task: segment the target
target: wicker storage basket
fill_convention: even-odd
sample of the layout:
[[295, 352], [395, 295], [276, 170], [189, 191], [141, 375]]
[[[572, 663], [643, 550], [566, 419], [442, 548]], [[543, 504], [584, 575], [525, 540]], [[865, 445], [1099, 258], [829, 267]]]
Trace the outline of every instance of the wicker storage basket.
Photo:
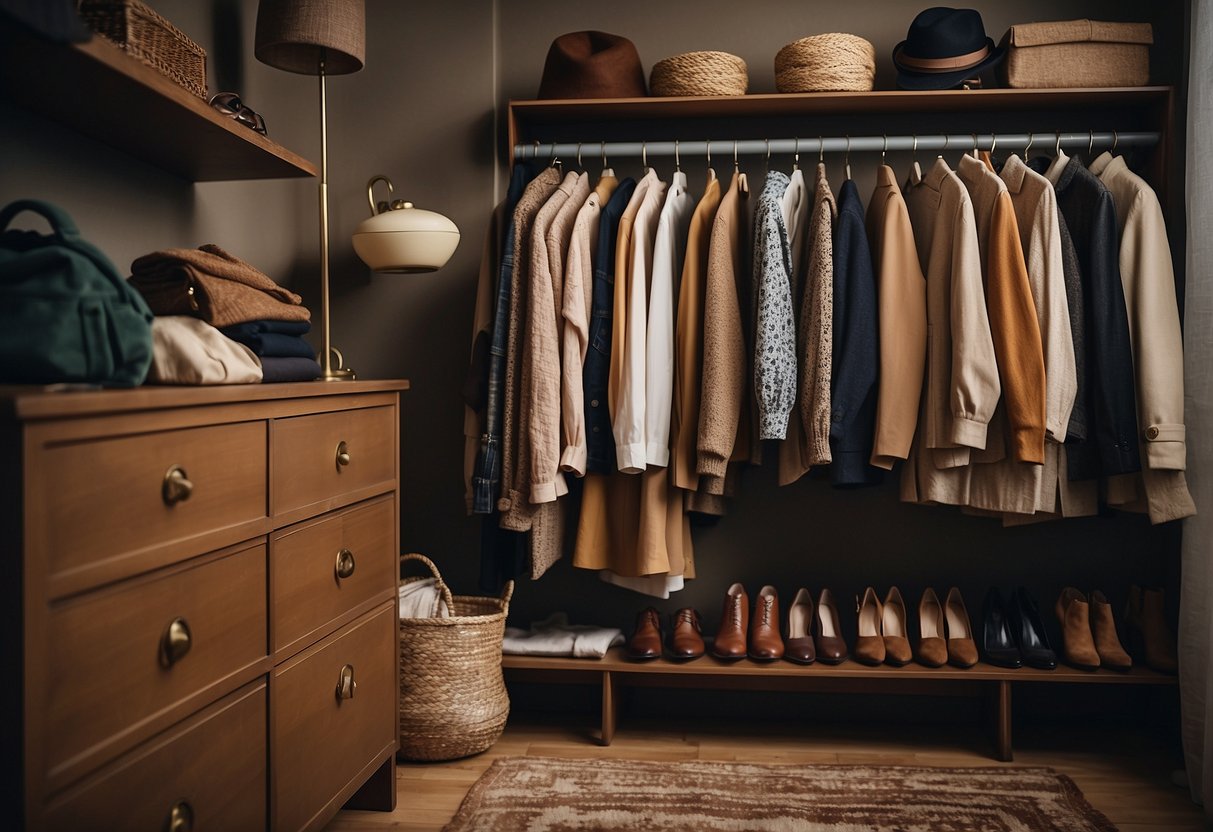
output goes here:
[[206, 68], [206, 52], [196, 43], [156, 12], [137, 0], [79, 0], [79, 11], [81, 16], [95, 32], [116, 44], [129, 54], [157, 70], [197, 96], [207, 99]]
[[1007, 54], [999, 69], [1000, 78], [1007, 86], [1017, 88], [1097, 87], [1138, 86], [1147, 84], [1149, 79], [1149, 48], [1153, 41], [1151, 24], [1147, 23], [1126, 23], [1093, 21], [1084, 19], [1015, 25], [1010, 28], [1003, 40]]
[[[399, 714], [400, 756], [414, 760], [447, 760], [477, 754], [491, 747], [502, 734], [510, 709], [501, 669], [503, 633], [514, 582], [507, 582], [502, 598], [451, 595], [434, 563], [421, 554], [409, 554], [401, 557], [401, 566], [413, 561], [425, 565], [435, 578], [452, 617], [406, 618], [399, 620], [400, 690]], [[405, 583], [422, 578], [405, 578]]]
[[803, 38], [786, 45], [775, 56], [776, 89], [781, 93], [796, 93], [830, 91], [872, 91], [875, 74], [875, 50], [872, 44], [864, 38], [844, 33], [828, 33]]
[[748, 87], [747, 65], [742, 58], [728, 53], [716, 51], [700, 51], [682, 54], [666, 58], [653, 65], [650, 77], [650, 91], [653, 96], [711, 96], [744, 95]]

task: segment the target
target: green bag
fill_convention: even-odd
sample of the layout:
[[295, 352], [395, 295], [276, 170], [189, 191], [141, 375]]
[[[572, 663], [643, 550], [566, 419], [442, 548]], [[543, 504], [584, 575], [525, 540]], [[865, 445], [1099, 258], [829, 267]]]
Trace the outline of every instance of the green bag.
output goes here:
[[[40, 200], [18, 200], [0, 210], [0, 332], [0, 382], [42, 384], [68, 382], [130, 387], [141, 384], [152, 360], [151, 312], [142, 297], [117, 271], [105, 254], [82, 238], [67, 212]], [[27, 210], [40, 214], [50, 222], [53, 234], [5, 229], [16, 215]]]

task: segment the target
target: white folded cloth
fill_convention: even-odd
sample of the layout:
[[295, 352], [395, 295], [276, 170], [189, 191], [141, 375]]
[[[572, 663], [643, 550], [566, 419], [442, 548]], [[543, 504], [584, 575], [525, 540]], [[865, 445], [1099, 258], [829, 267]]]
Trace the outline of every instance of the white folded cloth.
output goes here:
[[530, 630], [511, 627], [506, 628], [503, 641], [503, 653], [516, 655], [567, 656], [586, 658], [602, 658], [610, 647], [625, 642], [622, 630], [591, 625], [569, 625], [567, 613], [557, 612], [545, 619], [532, 623]]
[[203, 320], [186, 316], [157, 316], [152, 321], [153, 358], [148, 377], [150, 383], [189, 385], [206, 385], [262, 382], [263, 373], [260, 361], [250, 348], [226, 337], [215, 328]]
[[406, 582], [399, 587], [399, 618], [405, 618], [450, 617], [450, 613], [434, 578]]

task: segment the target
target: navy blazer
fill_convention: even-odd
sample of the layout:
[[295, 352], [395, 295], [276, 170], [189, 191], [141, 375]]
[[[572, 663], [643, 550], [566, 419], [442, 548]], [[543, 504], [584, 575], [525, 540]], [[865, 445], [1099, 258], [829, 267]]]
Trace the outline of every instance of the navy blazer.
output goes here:
[[834, 486], [860, 486], [880, 483], [884, 471], [869, 464], [873, 446], [876, 412], [879, 353], [876, 284], [866, 232], [863, 207], [855, 183], [849, 179], [842, 184], [838, 198], [838, 216], [833, 231], [833, 357], [831, 381], [831, 423], [830, 427], [831, 475]]

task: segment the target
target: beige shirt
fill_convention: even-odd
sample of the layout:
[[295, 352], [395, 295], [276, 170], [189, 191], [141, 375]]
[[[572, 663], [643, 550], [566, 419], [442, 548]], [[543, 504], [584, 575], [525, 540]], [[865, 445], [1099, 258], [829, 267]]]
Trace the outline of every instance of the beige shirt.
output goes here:
[[593, 256], [596, 251], [601, 210], [619, 184], [616, 176], [603, 176], [580, 208], [575, 219], [565, 266], [562, 313], [563, 318], [561, 368], [562, 372], [561, 401], [562, 445], [560, 469], [579, 477], [584, 476], [587, 462], [587, 442], [584, 404], [583, 366], [587, 354], [593, 283]]
[[870, 461], [873, 466], [891, 470], [896, 460], [907, 458], [916, 428], [924, 373], [927, 340], [926, 283], [922, 272], [907, 208], [892, 169], [883, 165], [877, 169], [877, 185], [868, 205], [866, 220], [870, 245], [878, 283], [880, 357], [879, 387], [874, 442]]
[[1156, 194], [1145, 181], [1128, 169], [1123, 158], [1104, 153], [1089, 166], [1111, 192], [1115, 201], [1121, 243], [1119, 263], [1127, 310], [1134, 361], [1137, 413], [1142, 464], [1141, 474], [1109, 478], [1108, 501], [1112, 504], [1129, 504], [1141, 496], [1134, 486], [1140, 481], [1152, 524], [1195, 515], [1195, 508], [1185, 480], [1186, 442], [1184, 419], [1183, 349], [1170, 248], [1163, 216]]

